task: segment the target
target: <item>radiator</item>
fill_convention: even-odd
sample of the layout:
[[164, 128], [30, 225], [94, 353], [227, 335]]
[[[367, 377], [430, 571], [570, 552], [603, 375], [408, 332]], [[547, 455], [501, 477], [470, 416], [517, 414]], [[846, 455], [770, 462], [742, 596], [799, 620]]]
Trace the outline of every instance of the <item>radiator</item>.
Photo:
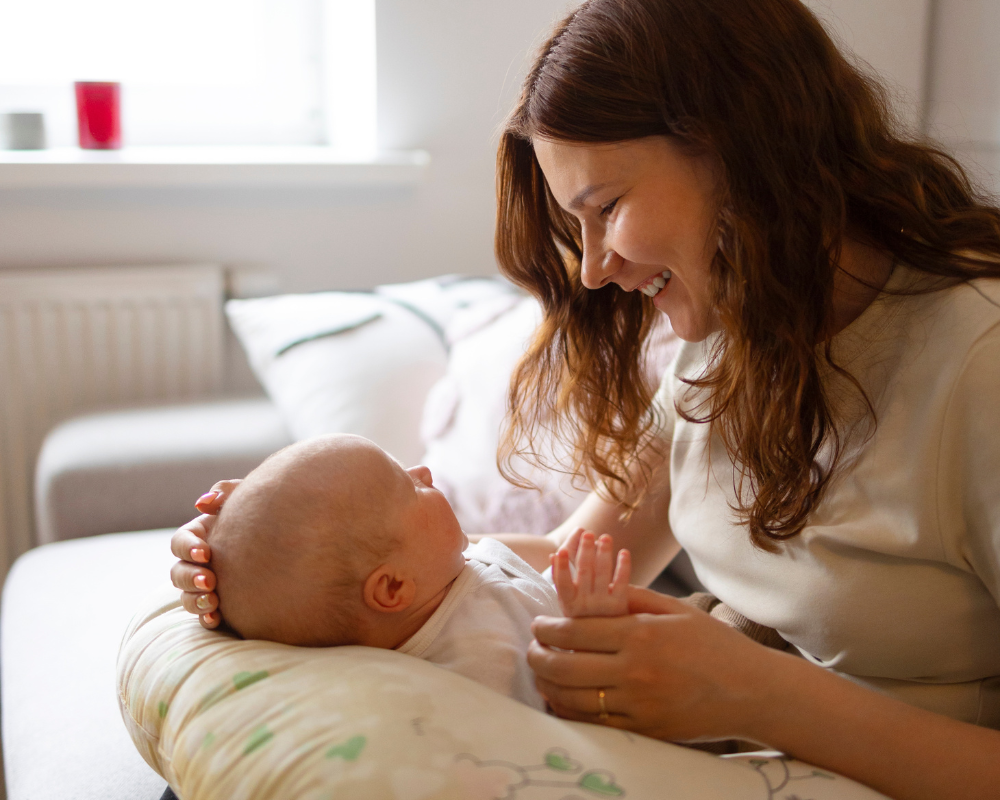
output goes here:
[[54, 425], [72, 415], [111, 407], [195, 399], [217, 394], [221, 387], [223, 336], [223, 272], [218, 266], [187, 266], [0, 272], [0, 532], [0, 576], [4, 575], [16, 557], [34, 545], [32, 489], [35, 462], [44, 436]]

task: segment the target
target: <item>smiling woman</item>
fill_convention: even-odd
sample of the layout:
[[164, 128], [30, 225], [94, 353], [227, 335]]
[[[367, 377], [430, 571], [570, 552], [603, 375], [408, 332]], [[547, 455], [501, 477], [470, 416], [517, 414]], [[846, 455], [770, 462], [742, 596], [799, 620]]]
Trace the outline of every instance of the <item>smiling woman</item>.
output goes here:
[[[873, 785], [895, 798], [992, 797], [1000, 776], [1000, 437], [985, 425], [1000, 396], [1000, 208], [977, 193], [952, 157], [901, 132], [879, 83], [846, 59], [799, 0], [587, 0], [559, 25], [535, 61], [499, 143], [496, 249], [502, 272], [542, 301], [544, 322], [511, 381], [511, 422], [500, 454], [512, 479], [514, 458], [532, 459], [536, 439], [555, 430], [575, 452], [573, 471], [596, 490], [548, 539], [556, 549], [579, 527], [611, 535], [631, 552], [637, 580], [648, 581], [683, 545], [704, 585], [730, 609], [781, 634], [788, 652], [769, 651], [675, 601], [635, 588], [626, 616], [597, 619], [538, 619], [529, 659], [549, 704], [561, 716], [613, 725], [675, 741], [735, 737], [768, 744]], [[639, 368], [644, 342], [660, 312], [686, 342], [656, 395]]]

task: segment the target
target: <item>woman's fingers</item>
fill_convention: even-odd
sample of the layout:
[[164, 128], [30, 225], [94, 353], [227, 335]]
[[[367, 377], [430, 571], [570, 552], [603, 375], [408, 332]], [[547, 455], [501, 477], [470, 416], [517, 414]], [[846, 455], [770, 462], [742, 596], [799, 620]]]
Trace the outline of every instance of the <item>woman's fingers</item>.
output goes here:
[[215, 515], [202, 514], [175, 531], [171, 539], [171, 551], [174, 556], [184, 561], [195, 563], [207, 563], [211, 557], [211, 551], [207, 541], [216, 520]]
[[634, 727], [630, 717], [611, 713], [603, 718], [599, 715], [580, 711], [570, 706], [563, 705], [557, 700], [548, 702], [553, 714], [563, 719], [580, 722], [584, 722], [629, 730]]
[[702, 613], [693, 607], [673, 597], [666, 595], [642, 587], [628, 586], [628, 602], [630, 614], [640, 614], [644, 613], [655, 614]]
[[172, 567], [170, 573], [172, 582], [174, 586], [184, 592], [203, 594], [214, 590], [216, 583], [215, 575], [211, 570], [183, 561], [178, 561]]
[[232, 479], [220, 481], [213, 485], [210, 491], [203, 495], [196, 501], [195, 506], [197, 510], [204, 514], [217, 514], [224, 504], [226, 500], [240, 483], [240, 479]]
[[529, 646], [527, 654], [528, 663], [535, 673], [537, 679], [542, 679], [562, 686], [579, 688], [608, 686], [617, 683], [622, 666], [616, 655], [604, 653], [570, 653], [549, 648], [534, 641]]
[[217, 514], [227, 499], [239, 484], [239, 480], [217, 482], [210, 492], [200, 497], [195, 506], [203, 513], [177, 530], [171, 538], [171, 553], [180, 560], [171, 567], [171, 578], [173, 585], [182, 591], [182, 605], [188, 612], [198, 615], [200, 624], [207, 629], [213, 629], [221, 625], [221, 616], [218, 610], [218, 598], [214, 591], [216, 583], [214, 572], [206, 566], [211, 561], [211, 550], [208, 540], [217, 519]]
[[546, 646], [559, 648], [563, 650], [578, 650], [596, 653], [615, 653], [621, 650], [628, 636], [635, 626], [633, 617], [598, 617], [570, 618], [538, 616], [532, 624], [532, 632], [539, 643]]
[[214, 611], [218, 608], [218, 596], [213, 592], [203, 592], [199, 593], [185, 592], [182, 595], [182, 602], [184, 609], [190, 613], [197, 615], [203, 615], [208, 614]]
[[628, 586], [629, 615], [616, 617], [559, 618], [538, 617], [531, 627], [537, 641], [530, 643], [526, 660], [535, 672], [538, 688], [559, 716], [592, 721], [597, 690], [604, 689], [609, 725], [625, 721], [629, 729], [659, 738], [685, 740], [701, 737], [742, 736], [753, 727], [761, 709], [757, 699], [759, 687], [766, 684], [789, 656], [760, 646], [727, 625], [677, 600]]
[[[536, 687], [556, 714], [561, 717], [583, 721], [612, 725], [618, 724], [623, 725], [629, 719], [627, 714], [620, 713], [617, 709], [621, 707], [620, 700], [616, 706], [618, 690], [613, 687], [589, 687], [583, 688], [567, 687], [552, 683], [543, 679], [536, 679]], [[604, 691], [603, 709], [601, 705], [601, 691]], [[606, 712], [606, 718], [601, 717]]]
[[199, 621], [202, 626], [209, 630], [217, 628], [221, 623], [221, 617], [217, 610], [210, 613], [202, 615], [199, 615]]

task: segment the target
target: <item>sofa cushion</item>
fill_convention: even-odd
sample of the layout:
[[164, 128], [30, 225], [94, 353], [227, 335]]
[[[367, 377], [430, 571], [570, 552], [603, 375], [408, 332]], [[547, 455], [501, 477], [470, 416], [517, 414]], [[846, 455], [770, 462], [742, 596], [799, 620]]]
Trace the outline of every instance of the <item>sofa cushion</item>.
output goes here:
[[140, 600], [166, 578], [173, 559], [169, 551], [169, 531], [101, 536], [53, 544], [31, 550], [16, 561], [4, 586], [0, 624], [3, 747], [8, 800], [157, 800], [166, 783], [144, 763], [130, 740], [119, 713], [115, 692], [115, 657], [121, 638]]
[[407, 466], [418, 463], [424, 451], [418, 434], [425, 396], [433, 384], [444, 374], [449, 352], [442, 332], [458, 309], [500, 295], [513, 295], [513, 288], [500, 280], [448, 277], [378, 287], [374, 293], [326, 292], [231, 301], [225, 306], [229, 321], [245, 350], [252, 369], [277, 406], [293, 438], [300, 439], [332, 432], [354, 433], [373, 440]]
[[[477, 304], [455, 314], [446, 332], [452, 349], [445, 376], [430, 390], [425, 406], [421, 430], [426, 452], [423, 461], [432, 471], [435, 482], [449, 499], [465, 531], [472, 533], [511, 531], [545, 534], [564, 521], [585, 497], [590, 487], [564, 473], [573, 466], [569, 447], [552, 437], [535, 442], [535, 452], [556, 469], [543, 469], [519, 457], [513, 462], [519, 475], [538, 489], [526, 489], [509, 484], [500, 474], [497, 464], [498, 447], [505, 428], [510, 378], [517, 363], [524, 354], [541, 320], [541, 310], [535, 298], [511, 298]], [[648, 340], [645, 365], [651, 381], [656, 385], [677, 351], [679, 341], [663, 315]]]
[[192, 503], [218, 479], [244, 476], [268, 455], [292, 441], [274, 405], [264, 397], [251, 399], [158, 407], [87, 415], [65, 422], [47, 435], [36, 468], [35, 498], [38, 539], [42, 543], [103, 533], [179, 526], [195, 515]]
[[[457, 316], [449, 330], [452, 347], [447, 372], [428, 394], [421, 431], [427, 451], [422, 461], [431, 469], [435, 483], [448, 498], [466, 533], [510, 531], [544, 534], [556, 527], [577, 507], [587, 493], [587, 487], [574, 487], [568, 476], [552, 471], [543, 471], [521, 461], [521, 473], [536, 484], [542, 492], [510, 485], [500, 474], [495, 459], [505, 419], [510, 376], [540, 320], [540, 311], [536, 300], [528, 298], [498, 309], [471, 309]], [[550, 447], [544, 454], [552, 463], [565, 463], [568, 459], [562, 449]]]

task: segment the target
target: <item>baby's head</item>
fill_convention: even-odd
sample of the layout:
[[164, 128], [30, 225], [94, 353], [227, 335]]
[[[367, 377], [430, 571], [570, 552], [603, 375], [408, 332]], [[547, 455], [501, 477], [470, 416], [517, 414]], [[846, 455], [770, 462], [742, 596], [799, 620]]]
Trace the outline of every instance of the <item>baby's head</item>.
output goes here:
[[221, 611], [228, 624], [242, 636], [308, 646], [330, 646], [348, 644], [395, 647], [413, 633], [429, 607], [435, 607], [465, 564], [462, 552], [468, 543], [445, 497], [432, 486], [430, 472], [423, 466], [406, 470], [373, 443], [359, 436], [331, 435], [300, 442], [275, 453], [248, 476], [227, 501], [209, 538]]

